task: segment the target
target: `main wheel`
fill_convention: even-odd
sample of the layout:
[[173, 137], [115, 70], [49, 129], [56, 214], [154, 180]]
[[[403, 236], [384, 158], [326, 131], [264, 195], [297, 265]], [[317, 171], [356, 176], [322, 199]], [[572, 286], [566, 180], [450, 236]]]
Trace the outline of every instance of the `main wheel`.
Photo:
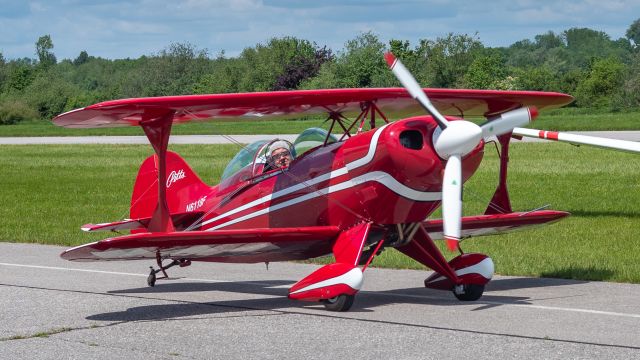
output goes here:
[[453, 292], [456, 298], [461, 301], [475, 301], [479, 299], [483, 294], [485, 286], [484, 285], [470, 284], [463, 284], [461, 290], [454, 288]]
[[353, 304], [355, 296], [353, 295], [347, 295], [343, 294], [333, 298], [322, 301], [326, 309], [331, 311], [342, 312], [349, 310]]

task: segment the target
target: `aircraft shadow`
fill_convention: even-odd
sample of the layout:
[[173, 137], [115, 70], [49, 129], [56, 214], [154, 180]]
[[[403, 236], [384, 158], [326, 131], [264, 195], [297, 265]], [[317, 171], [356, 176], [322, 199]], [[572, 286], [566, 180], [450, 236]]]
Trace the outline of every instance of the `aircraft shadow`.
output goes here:
[[[200, 303], [171, 299], [171, 304], [139, 306], [120, 311], [91, 315], [86, 319], [96, 321], [143, 321], [176, 320], [187, 317], [191, 319], [195, 316], [266, 316], [275, 314], [242, 314], [243, 312], [274, 311], [286, 314], [295, 311], [289, 310], [293, 307], [318, 310], [320, 315], [337, 315], [337, 313], [328, 313], [321, 304], [296, 301], [288, 299], [286, 285], [292, 285], [290, 281], [242, 281], [234, 282], [207, 283], [203, 282], [159, 283], [154, 288], [147, 287], [110, 291], [111, 294], [143, 294], [166, 293], [203, 292], [211, 291], [237, 293], [252, 295], [263, 295], [268, 297], [255, 298], [243, 300], [226, 300]], [[480, 311], [498, 306], [513, 304], [529, 304], [530, 297], [516, 296], [504, 296], [487, 293], [477, 302], [462, 302], [457, 300], [451, 292], [416, 287], [383, 291], [362, 291], [356, 296], [356, 300], [350, 312], [371, 312], [380, 307], [393, 304], [407, 304], [431, 306], [457, 306], [475, 304], [479, 306], [472, 311]], [[497, 279], [491, 282], [488, 291], [497, 291], [513, 289], [569, 285], [586, 283], [570, 280], [517, 278], [515, 279]]]
[[544, 273], [541, 278], [513, 278], [493, 279], [486, 287], [486, 291], [503, 291], [519, 289], [544, 287], [563, 286], [587, 283], [589, 281], [566, 279], [568, 278], [562, 279], [561, 276], [554, 273]]
[[[212, 283], [204, 282], [191, 282], [169, 283], [159, 280], [155, 287], [146, 287], [109, 291], [109, 293], [116, 294], [141, 294], [164, 293], [199, 292], [214, 291], [229, 292], [252, 293], [266, 295], [287, 295], [287, 288], [279, 288], [279, 286], [290, 286], [294, 283], [290, 281], [253, 281], [221, 282]], [[259, 288], [259, 292], [254, 290]]]

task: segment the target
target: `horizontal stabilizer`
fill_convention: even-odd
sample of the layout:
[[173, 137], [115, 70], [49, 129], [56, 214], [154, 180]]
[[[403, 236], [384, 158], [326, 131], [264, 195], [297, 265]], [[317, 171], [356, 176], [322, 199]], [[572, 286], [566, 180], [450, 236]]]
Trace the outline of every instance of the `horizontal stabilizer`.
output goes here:
[[[90, 224], [86, 224], [81, 227], [82, 230], [86, 232], [107, 231], [119, 231], [141, 229], [146, 229], [151, 217], [144, 217], [146, 218], [131, 219], [127, 219], [120, 221], [108, 223]], [[188, 212], [184, 213], [171, 214], [171, 217], [177, 229], [182, 230], [195, 223], [204, 213], [202, 212]]]
[[144, 229], [149, 219], [126, 219], [122, 221], [113, 222], [109, 223], [89, 224], [84, 224], [80, 229], [86, 232], [107, 231], [118, 231], [138, 229]]
[[140, 233], [111, 238], [69, 249], [61, 254], [62, 259], [77, 261], [134, 260], [143, 259], [156, 259], [157, 255], [164, 259], [186, 259], [208, 261], [250, 263], [302, 259], [323, 255], [331, 252], [332, 246], [340, 231], [338, 227], [328, 226], [315, 226], [317, 227], [273, 228], [203, 231], [196, 231]]
[[[523, 212], [516, 212], [504, 214], [499, 214], [472, 216], [462, 217], [462, 227], [461, 238], [474, 237], [504, 233], [522, 229], [526, 227], [536, 226], [554, 222], [569, 215], [569, 212], [546, 210]], [[443, 222], [441, 218], [434, 220], [428, 220], [422, 223], [432, 239], [437, 240], [443, 239]]]

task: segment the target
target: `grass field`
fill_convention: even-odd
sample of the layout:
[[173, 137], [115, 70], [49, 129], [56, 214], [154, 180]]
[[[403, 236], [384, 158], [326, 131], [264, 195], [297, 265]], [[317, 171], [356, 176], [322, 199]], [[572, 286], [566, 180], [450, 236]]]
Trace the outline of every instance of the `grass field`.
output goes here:
[[[595, 112], [585, 109], [567, 108], [553, 110], [542, 114], [531, 127], [548, 130], [567, 131], [622, 130], [640, 130], [640, 112], [611, 113]], [[229, 134], [295, 134], [311, 127], [323, 127], [328, 128], [328, 124], [322, 118], [282, 121], [255, 121], [233, 122], [198, 122], [175, 125], [171, 134], [181, 135], [200, 134], [210, 135]], [[14, 125], [8, 125], [0, 126], [0, 137], [29, 136], [63, 136], [114, 135], [144, 135], [140, 127], [105, 128], [101, 129], [69, 129], [57, 127], [48, 121], [31, 121]]]
[[[538, 276], [640, 283], [640, 156], [583, 147], [578, 148], [563, 144], [522, 143], [512, 146], [509, 181], [514, 210], [530, 210], [549, 203], [552, 209], [571, 211], [572, 216], [554, 225], [505, 235], [472, 239], [463, 243], [464, 250], [482, 252], [492, 256], [499, 274]], [[150, 147], [138, 145], [69, 145], [49, 146], [19, 145], [15, 146], [0, 146], [0, 215], [3, 221], [0, 227], [0, 241], [25, 242], [68, 245], [76, 245], [104, 238], [109, 234], [85, 234], [79, 228], [83, 223], [113, 221], [128, 216], [128, 206], [133, 183], [139, 165], [151, 152]], [[205, 181], [215, 183], [227, 162], [239, 149], [234, 145], [175, 145], [170, 148], [182, 154]], [[465, 187], [465, 215], [482, 213], [497, 181], [497, 157], [492, 146], [487, 146], [485, 160], [480, 169]], [[373, 262], [376, 266], [420, 269], [420, 265], [392, 250], [388, 250]]]
[[[303, 120], [265, 121], [225, 122], [221, 121], [215, 122], [195, 122], [176, 125], [172, 127], [172, 135], [226, 135], [231, 134], [235, 135], [244, 134], [297, 134], [308, 128], [315, 127], [323, 127], [328, 129], [327, 123], [322, 119]], [[58, 127], [47, 121], [32, 121], [13, 125], [6, 125], [0, 126], [0, 137], [33, 136], [122, 136], [145, 135], [140, 127], [95, 128], [91, 129], [73, 129]]]

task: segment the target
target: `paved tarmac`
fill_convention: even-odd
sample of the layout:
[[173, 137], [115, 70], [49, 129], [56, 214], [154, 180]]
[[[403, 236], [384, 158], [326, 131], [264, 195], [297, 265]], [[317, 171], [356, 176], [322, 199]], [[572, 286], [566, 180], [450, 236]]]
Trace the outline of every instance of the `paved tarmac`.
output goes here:
[[[80, 136], [76, 137], [70, 136], [68, 137], [0, 137], [0, 145], [54, 144], [148, 144], [148, 139], [144, 136]], [[170, 143], [175, 144], [231, 144], [233, 141], [241, 143], [248, 144], [258, 140], [278, 138], [285, 139], [293, 142], [298, 135], [286, 134], [279, 135], [229, 135], [225, 136], [215, 135], [172, 135], [170, 138]], [[609, 138], [632, 141], [640, 141], [640, 131], [585, 131], [581, 132], [567, 132], [575, 134]], [[523, 138], [523, 142], [543, 142], [548, 140], [537, 139], [533, 138]], [[520, 142], [514, 139], [513, 142]]]
[[58, 258], [62, 247], [0, 242], [0, 359], [66, 359], [76, 358], [121, 359], [141, 358], [176, 359], [327, 359], [336, 358], [359, 359], [501, 359], [640, 359], [640, 285], [499, 276], [492, 281], [481, 300], [469, 303], [458, 302], [451, 293], [422, 288], [422, 282], [428, 271], [366, 269], [364, 289], [358, 295], [351, 311], [344, 313], [329, 312], [317, 304], [292, 301], [286, 298], [288, 286], [315, 270], [315, 264], [272, 263], [267, 271], [264, 265], [194, 263], [191, 267], [170, 269], [171, 280], [159, 280], [155, 288], [145, 286], [149, 261], [90, 263], [71, 263]]

